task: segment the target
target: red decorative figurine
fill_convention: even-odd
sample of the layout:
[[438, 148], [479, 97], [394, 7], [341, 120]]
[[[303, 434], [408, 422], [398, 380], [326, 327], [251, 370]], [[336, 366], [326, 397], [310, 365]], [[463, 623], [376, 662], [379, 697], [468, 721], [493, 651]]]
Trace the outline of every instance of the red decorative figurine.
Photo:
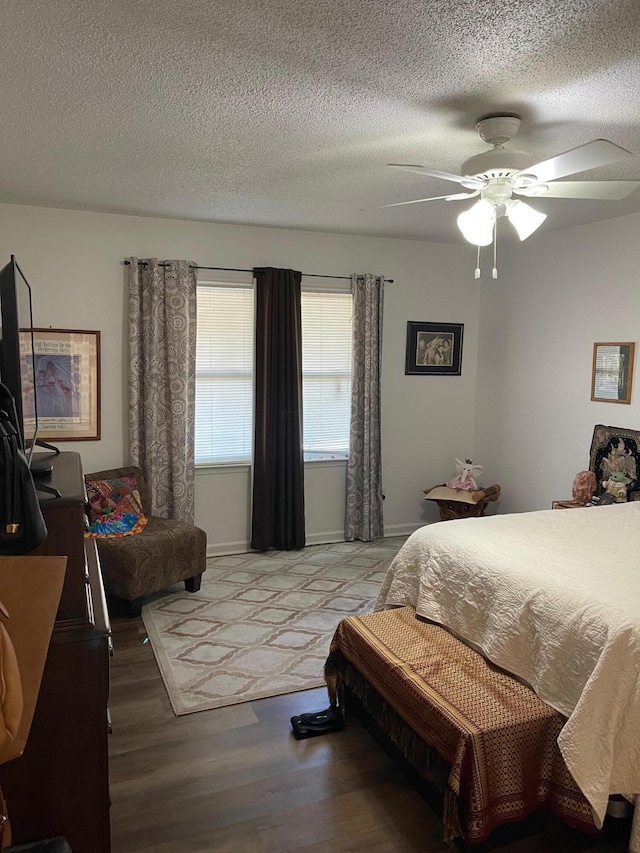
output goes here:
[[572, 496], [574, 501], [585, 506], [592, 498], [596, 491], [597, 485], [595, 473], [591, 471], [581, 471], [574, 478], [572, 489]]

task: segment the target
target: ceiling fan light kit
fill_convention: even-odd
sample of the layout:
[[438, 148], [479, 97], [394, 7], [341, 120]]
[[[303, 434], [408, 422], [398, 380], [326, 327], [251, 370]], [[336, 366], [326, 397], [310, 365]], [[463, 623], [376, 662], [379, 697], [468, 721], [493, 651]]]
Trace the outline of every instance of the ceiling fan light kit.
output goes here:
[[[454, 201], [480, 197], [471, 208], [458, 215], [457, 224], [465, 239], [479, 248], [494, 243], [494, 257], [493, 278], [497, 277], [495, 256], [496, 224], [498, 218], [505, 216], [516, 231], [520, 240], [525, 240], [539, 228], [548, 216], [512, 196], [582, 199], [617, 200], [624, 198], [640, 185], [640, 181], [591, 181], [557, 182], [557, 178], [606, 165], [633, 156], [627, 150], [607, 140], [597, 139], [564, 152], [547, 160], [535, 164], [529, 153], [503, 147], [517, 134], [521, 121], [516, 115], [491, 115], [478, 120], [475, 128], [482, 140], [492, 145], [492, 150], [471, 157], [462, 164], [461, 175], [445, 172], [414, 164], [388, 164], [393, 167], [458, 183], [470, 192], [385, 205], [391, 207], [437, 200]], [[479, 263], [476, 269], [476, 278], [480, 277]]]
[[522, 241], [528, 238], [546, 219], [547, 215], [536, 210], [524, 202], [514, 199], [510, 199], [505, 206], [505, 214], [516, 231], [520, 240]]
[[467, 241], [477, 246], [486, 246], [491, 244], [493, 240], [494, 228], [496, 217], [496, 209], [490, 201], [483, 199], [478, 201], [469, 209], [461, 213], [457, 219], [458, 227]]

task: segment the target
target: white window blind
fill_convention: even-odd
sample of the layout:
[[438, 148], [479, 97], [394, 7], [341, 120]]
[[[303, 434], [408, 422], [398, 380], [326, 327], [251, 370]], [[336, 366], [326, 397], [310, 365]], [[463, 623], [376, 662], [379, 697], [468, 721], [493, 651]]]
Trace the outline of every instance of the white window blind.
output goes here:
[[254, 302], [252, 286], [198, 285], [197, 297], [196, 412], [195, 441], [195, 463], [250, 463], [252, 454], [254, 330]]
[[303, 446], [306, 459], [348, 455], [351, 399], [352, 299], [351, 292], [302, 292], [303, 400], [303, 423], [304, 433]]

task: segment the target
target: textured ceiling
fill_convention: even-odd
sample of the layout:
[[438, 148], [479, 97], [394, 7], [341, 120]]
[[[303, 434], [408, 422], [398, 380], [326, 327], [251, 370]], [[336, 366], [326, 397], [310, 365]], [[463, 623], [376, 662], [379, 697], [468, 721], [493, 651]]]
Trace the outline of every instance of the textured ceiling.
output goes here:
[[[604, 137], [632, 151], [635, 157], [570, 179], [640, 179], [640, 2], [636, 0], [448, 0], [45, 0], [4, 0], [0, 10], [0, 201], [195, 219], [443, 241], [463, 241], [454, 223], [462, 204], [442, 201], [376, 211], [378, 205], [459, 191], [457, 184], [388, 169], [387, 162], [409, 162], [457, 173], [464, 159], [488, 149], [475, 132], [475, 121], [484, 114], [503, 110], [521, 115], [523, 122], [515, 144], [541, 160], [595, 138]], [[535, 200], [535, 206], [549, 214], [543, 231], [640, 211], [640, 188], [622, 202]]]

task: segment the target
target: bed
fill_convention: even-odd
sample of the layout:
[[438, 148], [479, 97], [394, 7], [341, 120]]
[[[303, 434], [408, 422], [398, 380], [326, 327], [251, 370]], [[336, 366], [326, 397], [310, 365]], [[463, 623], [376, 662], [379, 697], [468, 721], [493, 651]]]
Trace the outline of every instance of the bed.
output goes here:
[[[418, 616], [443, 626], [498, 667], [528, 684], [542, 700], [568, 719], [557, 738], [560, 751], [570, 772], [593, 809], [595, 824], [602, 825], [610, 794], [622, 794], [633, 800], [640, 787], [640, 500], [627, 503], [564, 511], [551, 510], [450, 521], [426, 526], [411, 535], [394, 560], [383, 583], [375, 609], [380, 610], [413, 605]], [[634, 820], [630, 849], [640, 853], [640, 820]]]

